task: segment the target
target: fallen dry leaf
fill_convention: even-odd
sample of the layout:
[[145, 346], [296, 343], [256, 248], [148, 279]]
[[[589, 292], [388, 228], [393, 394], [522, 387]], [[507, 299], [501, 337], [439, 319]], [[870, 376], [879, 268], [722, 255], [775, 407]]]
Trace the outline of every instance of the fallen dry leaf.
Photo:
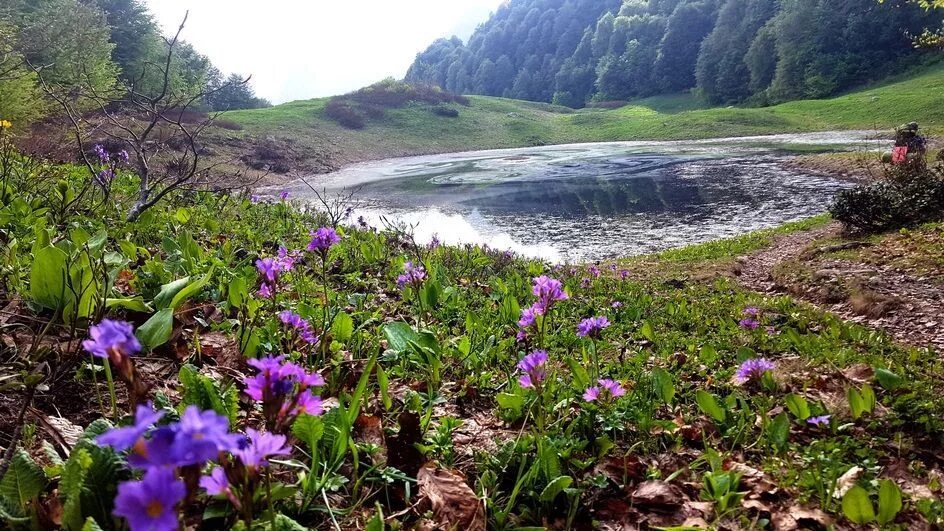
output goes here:
[[435, 517], [437, 521], [437, 529], [460, 531], [483, 531], [487, 528], [484, 509], [473, 491], [467, 484], [464, 477], [452, 471], [437, 469], [428, 463], [419, 470], [417, 477], [420, 496], [429, 500]]
[[862, 468], [858, 466], [854, 466], [837, 479], [836, 488], [832, 496], [837, 499], [841, 499], [854, 485], [863, 472]]
[[659, 480], [650, 480], [640, 484], [632, 494], [631, 498], [634, 505], [656, 509], [675, 509], [681, 506], [686, 501], [686, 497], [679, 487]]
[[387, 449], [383, 430], [380, 417], [374, 415], [362, 414], [357, 417], [354, 426], [354, 437], [357, 442], [370, 444], [376, 447], [378, 450], [370, 455], [376, 465], [384, 465], [387, 461]]

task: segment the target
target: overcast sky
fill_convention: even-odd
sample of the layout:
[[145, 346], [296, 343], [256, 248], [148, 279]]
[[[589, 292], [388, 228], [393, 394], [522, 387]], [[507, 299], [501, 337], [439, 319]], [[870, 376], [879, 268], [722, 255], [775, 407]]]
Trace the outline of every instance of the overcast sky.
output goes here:
[[252, 74], [252, 84], [258, 95], [276, 103], [345, 93], [390, 76], [402, 78], [415, 56], [437, 38], [457, 35], [466, 41], [476, 26], [485, 20], [505, 0], [146, 0], [165, 32], [173, 32], [188, 8], [191, 13], [183, 36], [225, 73]]

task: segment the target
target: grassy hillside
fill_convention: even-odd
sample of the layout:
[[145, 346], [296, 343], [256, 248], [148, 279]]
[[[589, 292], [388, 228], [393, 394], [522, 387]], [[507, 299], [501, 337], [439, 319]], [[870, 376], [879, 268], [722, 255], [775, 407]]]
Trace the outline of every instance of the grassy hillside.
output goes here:
[[264, 109], [231, 112], [226, 117], [243, 127], [243, 131], [226, 133], [230, 145], [238, 145], [240, 140], [267, 138], [292, 159], [293, 166], [308, 169], [327, 169], [352, 162], [399, 156], [468, 150], [580, 142], [655, 139], [685, 139], [842, 129], [889, 129], [902, 122], [917, 120], [932, 131], [944, 129], [944, 66], [939, 65], [912, 76], [871, 87], [831, 99], [797, 101], [764, 108], [702, 108], [692, 96], [682, 95], [648, 98], [614, 110], [592, 109], [574, 110], [552, 105], [489, 97], [472, 97], [470, 106], [453, 105], [460, 113], [458, 118], [437, 116], [427, 104], [388, 110], [384, 118], [370, 121], [364, 130], [348, 130], [326, 118], [323, 112], [328, 99], [298, 101]]

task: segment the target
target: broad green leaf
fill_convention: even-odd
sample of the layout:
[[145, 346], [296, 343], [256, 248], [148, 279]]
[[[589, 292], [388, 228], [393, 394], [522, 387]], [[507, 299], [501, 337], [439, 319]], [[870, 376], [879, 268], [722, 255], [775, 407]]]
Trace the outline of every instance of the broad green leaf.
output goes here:
[[136, 331], [136, 335], [139, 340], [148, 350], [152, 350], [157, 347], [162, 345], [170, 339], [173, 331], [173, 309], [169, 308], [165, 308], [156, 313], [150, 318]]
[[249, 296], [248, 284], [245, 278], [241, 277], [235, 277], [229, 284], [227, 298], [227, 300], [232, 308], [241, 308], [247, 300]]
[[402, 322], [387, 323], [383, 327], [383, 333], [387, 340], [390, 349], [400, 353], [405, 352], [409, 347], [409, 342], [414, 341], [418, 338], [418, 334], [409, 324]]
[[509, 393], [500, 393], [496, 396], [496, 400], [500, 408], [512, 411], [519, 416], [523, 409], [525, 398], [521, 395]]
[[564, 489], [569, 487], [573, 482], [573, 478], [565, 475], [557, 477], [548, 484], [543, 490], [540, 496], [540, 501], [547, 503], [553, 501]]
[[655, 332], [651, 324], [647, 321], [645, 321], [642, 326], [640, 332], [642, 336], [651, 342], [655, 343], [656, 337]]
[[170, 303], [170, 308], [176, 311], [181, 305], [200, 292], [208, 283], [214, 273], [215, 268], [211, 267], [207, 274], [200, 279], [187, 285], [175, 294]]
[[780, 413], [769, 423], [769, 436], [774, 446], [779, 450], [783, 450], [786, 446], [789, 439], [790, 427], [790, 423], [789, 419], [785, 413]]
[[889, 391], [893, 391], [904, 385], [904, 379], [895, 373], [887, 369], [881, 368], [875, 368], [875, 378], [882, 387]]
[[716, 398], [709, 393], [703, 390], [698, 390], [696, 393], [696, 402], [701, 410], [718, 422], [723, 422], [726, 418], [726, 412], [719, 404]]
[[145, 313], [153, 311], [152, 307], [148, 306], [140, 295], [135, 297], [127, 298], [112, 298], [106, 299], [106, 308], [111, 309], [119, 308], [131, 311]]
[[183, 224], [187, 224], [192, 218], [191, 214], [188, 209], [182, 207], [178, 208], [174, 215], [174, 217], [179, 223]]
[[590, 385], [590, 378], [586, 369], [578, 360], [573, 357], [567, 357], [565, 362], [567, 362], [573, 377], [573, 381], [576, 388], [582, 390], [588, 388]]
[[378, 384], [384, 409], [389, 411], [392, 407], [392, 398], [389, 391], [389, 378], [386, 372], [379, 362], [377, 365], [377, 376]]
[[84, 522], [82, 511], [82, 496], [86, 477], [93, 463], [92, 457], [87, 448], [78, 448], [73, 451], [65, 465], [62, 472], [59, 487], [60, 496], [64, 499], [62, 521], [65, 529], [77, 529], [83, 526]]
[[668, 372], [661, 368], [653, 368], [652, 375], [653, 387], [657, 395], [666, 404], [670, 406], [674, 398], [675, 392], [672, 377]]
[[873, 522], [875, 518], [873, 507], [867, 492], [862, 487], [855, 485], [846, 492], [842, 499], [842, 506], [843, 512], [848, 519], [854, 523], [862, 525]]
[[861, 393], [851, 386], [847, 391], [847, 398], [853, 419], [859, 419], [866, 410], [865, 401]]
[[876, 405], [876, 396], [872, 387], [866, 384], [861, 388], [860, 393], [862, 397], [863, 401], [864, 411], [867, 413], [873, 413]]
[[0, 495], [17, 505], [20, 509], [25, 509], [30, 501], [38, 496], [42, 491], [46, 483], [45, 475], [41, 467], [35, 463], [26, 451], [21, 448], [15, 452], [9, 468], [0, 482]]
[[902, 496], [901, 490], [897, 484], [893, 481], [888, 479], [879, 480], [879, 492], [877, 522], [884, 525], [892, 522], [896, 517], [902, 508]]
[[808, 403], [806, 399], [796, 394], [790, 394], [785, 399], [786, 406], [792, 415], [801, 421], [807, 420], [811, 415]]
[[161, 286], [159, 293], [154, 299], [153, 302], [156, 307], [161, 310], [171, 307], [172, 302], [178, 293], [186, 287], [191, 281], [190, 277], [184, 277], [182, 278]]
[[61, 250], [50, 246], [39, 250], [34, 254], [33, 265], [30, 275], [30, 295], [32, 300], [43, 307], [53, 310], [62, 310], [71, 296], [67, 287], [68, 275], [67, 254]]
[[299, 416], [292, 426], [292, 432], [297, 438], [305, 443], [313, 455], [316, 452], [318, 445], [324, 434], [324, 423], [321, 417], [306, 415]]
[[354, 329], [354, 323], [351, 316], [344, 312], [340, 312], [335, 318], [332, 327], [332, 335], [335, 340], [343, 343], [349, 341], [352, 337]]
[[374, 515], [368, 522], [364, 529], [366, 531], [385, 531], [386, 527], [384, 521], [383, 513], [378, 504], [377, 511]]
[[94, 518], [88, 517], [82, 526], [81, 531], [103, 531], [101, 527]]

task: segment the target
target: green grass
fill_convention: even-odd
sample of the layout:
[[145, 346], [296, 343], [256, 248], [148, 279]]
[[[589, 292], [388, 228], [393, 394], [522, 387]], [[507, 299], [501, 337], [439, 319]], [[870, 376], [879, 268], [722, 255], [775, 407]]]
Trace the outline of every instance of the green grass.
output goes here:
[[327, 99], [298, 101], [263, 109], [230, 112], [226, 117], [242, 125], [244, 138], [262, 138], [269, 136], [288, 141], [302, 152], [327, 153], [338, 163], [416, 154], [596, 141], [688, 139], [851, 129], [889, 130], [901, 123], [916, 120], [931, 132], [944, 130], [944, 66], [937, 65], [911, 76], [869, 87], [829, 99], [796, 101], [763, 108], [706, 108], [691, 95], [670, 95], [644, 99], [615, 110], [591, 109], [575, 110], [553, 105], [473, 95], [469, 107], [453, 106], [461, 112], [458, 118], [436, 116], [427, 105], [416, 105], [390, 110], [383, 119], [370, 120], [366, 129], [358, 131], [343, 128], [322, 115]]

